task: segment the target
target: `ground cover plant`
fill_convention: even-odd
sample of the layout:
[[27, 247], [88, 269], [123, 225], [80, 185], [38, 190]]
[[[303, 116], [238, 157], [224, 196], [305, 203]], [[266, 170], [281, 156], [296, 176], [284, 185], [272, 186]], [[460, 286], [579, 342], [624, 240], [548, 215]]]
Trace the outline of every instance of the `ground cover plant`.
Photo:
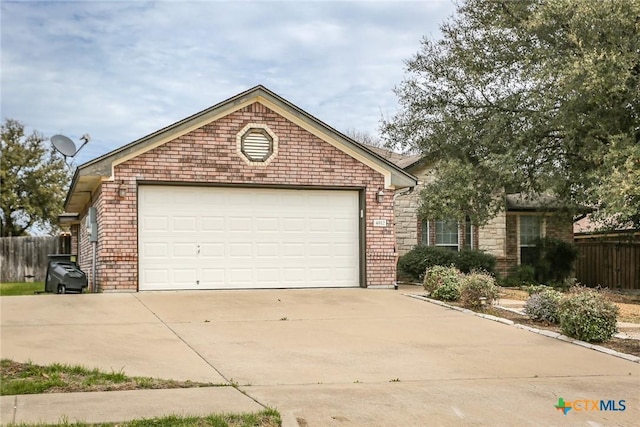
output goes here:
[[67, 392], [108, 391], [145, 389], [161, 389], [223, 386], [227, 384], [204, 383], [185, 381], [166, 380], [147, 377], [129, 377], [121, 372], [104, 372], [97, 369], [89, 369], [76, 365], [69, 365], [55, 364], [44, 366], [31, 363], [22, 363], [3, 358], [0, 362], [0, 395], [12, 395]]
[[44, 292], [44, 282], [4, 282], [0, 284], [0, 296], [32, 295], [33, 295], [37, 292]]

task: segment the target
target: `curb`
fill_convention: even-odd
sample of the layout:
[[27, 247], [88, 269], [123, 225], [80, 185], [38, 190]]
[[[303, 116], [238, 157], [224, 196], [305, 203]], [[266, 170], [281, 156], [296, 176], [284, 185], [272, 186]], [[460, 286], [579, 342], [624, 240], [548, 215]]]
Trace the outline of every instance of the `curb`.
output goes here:
[[[424, 301], [450, 309], [505, 324], [510, 325], [516, 328], [526, 330], [541, 335], [584, 347], [636, 363], [640, 363], [640, 357], [620, 352], [604, 347], [568, 337], [562, 334], [544, 329], [540, 329], [516, 323], [510, 320], [491, 315], [475, 312], [471, 310], [455, 306], [450, 305], [441, 301], [432, 299], [419, 295], [403, 293], [403, 295], [412, 298]], [[513, 309], [496, 306], [497, 307], [521, 314], [523, 314]]]

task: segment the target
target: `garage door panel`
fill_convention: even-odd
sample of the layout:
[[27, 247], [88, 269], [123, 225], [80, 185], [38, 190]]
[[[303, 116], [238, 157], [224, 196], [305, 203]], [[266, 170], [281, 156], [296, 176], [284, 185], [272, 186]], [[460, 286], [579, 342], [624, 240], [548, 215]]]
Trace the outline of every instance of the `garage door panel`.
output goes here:
[[141, 224], [141, 228], [143, 231], [156, 232], [167, 232], [169, 229], [169, 218], [166, 216], [147, 216], [142, 219]]
[[225, 232], [225, 222], [224, 217], [220, 217], [202, 216], [200, 220], [201, 220], [201, 231], [206, 232]]
[[172, 247], [172, 254], [174, 258], [183, 258], [192, 259], [196, 258], [197, 254], [197, 245], [194, 243], [174, 243]]
[[201, 251], [199, 256], [203, 258], [216, 259], [225, 259], [225, 243], [201, 243]]
[[225, 282], [225, 268], [202, 268], [202, 275], [201, 286], [207, 287], [208, 285], [212, 285], [223, 286]]
[[256, 249], [257, 257], [262, 258], [278, 258], [280, 254], [279, 247], [279, 243], [258, 243]]
[[236, 188], [141, 186], [139, 204], [140, 289], [219, 289], [242, 288], [323, 287], [359, 286], [359, 198], [357, 191], [259, 189]]
[[179, 232], [197, 232], [197, 218], [193, 216], [174, 216], [172, 223], [172, 231]]
[[176, 285], [181, 286], [187, 286], [197, 284], [198, 279], [196, 269], [194, 268], [175, 268], [171, 270], [172, 280]]

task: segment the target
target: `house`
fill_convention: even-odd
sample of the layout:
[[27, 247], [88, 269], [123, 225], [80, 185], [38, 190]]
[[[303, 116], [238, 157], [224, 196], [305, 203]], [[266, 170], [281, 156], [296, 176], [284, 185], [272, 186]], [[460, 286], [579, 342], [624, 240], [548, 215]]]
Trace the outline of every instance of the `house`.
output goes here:
[[418, 185], [414, 188], [397, 190], [395, 197], [396, 236], [398, 252], [402, 256], [417, 245], [441, 246], [456, 251], [464, 249], [480, 249], [497, 257], [497, 271], [502, 275], [506, 275], [519, 265], [527, 262], [532, 253], [535, 239], [546, 236], [573, 242], [573, 215], [563, 209], [550, 197], [542, 196], [532, 200], [518, 193], [506, 195], [506, 209], [481, 227], [474, 226], [468, 216], [465, 221], [431, 218], [426, 219], [418, 217], [419, 195], [425, 183], [432, 182], [434, 178], [429, 163], [419, 155], [402, 155], [377, 148], [372, 149], [418, 179]]
[[74, 175], [65, 203], [66, 217], [72, 234], [72, 250], [78, 254], [79, 265], [90, 276], [90, 286], [97, 291], [189, 290], [202, 289], [340, 287], [392, 286], [395, 281], [396, 250], [394, 226], [394, 192], [418, 184], [411, 174], [339, 132], [262, 86], [257, 86], [214, 106], [79, 166]]

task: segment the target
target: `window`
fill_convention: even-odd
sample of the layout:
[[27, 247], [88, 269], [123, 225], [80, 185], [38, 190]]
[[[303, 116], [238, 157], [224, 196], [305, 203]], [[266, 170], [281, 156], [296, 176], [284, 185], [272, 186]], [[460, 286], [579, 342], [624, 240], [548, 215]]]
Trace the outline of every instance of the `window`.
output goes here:
[[431, 244], [430, 239], [430, 234], [429, 236], [430, 230], [430, 222], [428, 221], [422, 221], [422, 230], [421, 241], [422, 245], [423, 245], [427, 246]]
[[519, 217], [519, 234], [520, 264], [533, 264], [535, 261], [535, 248], [536, 240], [542, 236], [542, 222], [539, 216], [523, 215]]
[[465, 233], [464, 242], [464, 248], [467, 249], [473, 249], [473, 232], [471, 220], [469, 216], [465, 217], [464, 235]]
[[435, 220], [435, 242], [436, 246], [445, 247], [452, 250], [457, 251], [459, 247], [458, 240], [458, 225], [457, 221], [453, 220]]

